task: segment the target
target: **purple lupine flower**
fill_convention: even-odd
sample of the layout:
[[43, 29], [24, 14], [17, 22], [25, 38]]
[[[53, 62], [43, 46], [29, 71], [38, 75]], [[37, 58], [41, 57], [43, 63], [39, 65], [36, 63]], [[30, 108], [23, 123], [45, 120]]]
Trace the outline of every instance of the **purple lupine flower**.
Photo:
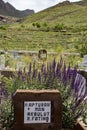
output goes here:
[[82, 99], [78, 99], [80, 100], [75, 100], [75, 104], [72, 108], [72, 112], [74, 113], [78, 107], [82, 102]]
[[47, 62], [47, 68], [46, 69], [48, 73], [49, 70], [49, 64]]
[[35, 69], [33, 70], [32, 79], [35, 78], [36, 78], [37, 74], [37, 69]]
[[87, 100], [87, 93], [85, 97], [84, 98], [85, 103]]
[[59, 63], [61, 69], [63, 65], [63, 60], [61, 56]]
[[3, 91], [2, 92], [2, 88], [0, 88], [0, 95], [2, 95]]
[[14, 92], [15, 94], [14, 90], [11, 95], [11, 98], [13, 101], [14, 97]]
[[60, 71], [59, 64], [58, 62], [56, 69], [56, 75], [58, 75]]
[[41, 72], [44, 73], [44, 69], [45, 65], [43, 63], [41, 67]]
[[56, 72], [54, 70], [52, 78], [55, 79], [56, 77]]
[[26, 81], [26, 79], [25, 75], [22, 75], [22, 81]]
[[[86, 96], [87, 96], [86, 89], [86, 79], [85, 81], [84, 77], [79, 74], [77, 74], [76, 78], [75, 78], [73, 90], [74, 94], [73, 97], [74, 95], [74, 100], [75, 104], [72, 109], [73, 112], [75, 112], [76, 108], [77, 110], [80, 105], [82, 106], [82, 104], [84, 108], [84, 104], [87, 99]], [[80, 112], [78, 112], [77, 116], [78, 118], [80, 114], [81, 116], [82, 111]]]
[[26, 68], [24, 66], [23, 71], [23, 73], [26, 73]]
[[46, 80], [48, 81], [46, 82], [47, 88], [50, 88], [50, 80]]
[[41, 75], [39, 71], [38, 75], [38, 79], [40, 83], [41, 81]]
[[53, 65], [49, 64], [49, 71], [47, 72], [52, 72], [52, 66]]
[[77, 113], [75, 118], [77, 119], [84, 113], [83, 109], [80, 109], [78, 113]]
[[29, 66], [29, 70], [28, 73], [30, 74], [32, 70], [32, 64], [30, 62]]
[[52, 70], [55, 70], [56, 64], [56, 62], [55, 57], [52, 63]]
[[84, 95], [86, 91], [86, 86], [85, 88], [86, 84], [86, 81], [84, 77], [79, 74], [78, 73], [75, 79], [73, 87], [74, 91], [76, 97], [80, 97]]
[[72, 86], [75, 93], [75, 95], [78, 91], [80, 82], [80, 80], [78, 73], [75, 79], [73, 79], [73, 86]]
[[19, 68], [18, 75], [18, 79], [20, 79], [22, 75], [22, 72]]
[[36, 66], [36, 62], [34, 60], [33, 66], [33, 70], [35, 70]]
[[6, 98], [8, 98], [8, 92], [2, 87], [1, 91], [1, 95], [2, 95]]
[[76, 115], [76, 119], [77, 118], [83, 114], [86, 110], [85, 106], [87, 102], [86, 103], [87, 99], [87, 96], [86, 98], [87, 95], [86, 93], [86, 97], [85, 94], [82, 100], [81, 98], [80, 104], [77, 106], [77, 110], [80, 105], [81, 105], [81, 106]]
[[71, 70], [70, 63], [67, 70], [67, 75], [69, 81], [71, 78]]
[[62, 73], [62, 81], [66, 86], [67, 81], [67, 77], [66, 66], [64, 62], [64, 65]]
[[2, 86], [0, 89], [0, 104], [1, 102], [1, 101], [4, 97], [7, 101], [8, 97], [8, 93]]
[[47, 73], [46, 66], [44, 66], [43, 69], [43, 75], [46, 75]]
[[74, 78], [76, 77], [77, 73], [77, 68], [75, 66], [73, 71], [72, 69], [72, 74]]
[[8, 99], [8, 92], [5, 90], [3, 94], [4, 94], [5, 98]]
[[74, 89], [75, 77], [76, 79], [77, 72], [76, 68], [73, 70], [71, 70], [71, 85], [72, 89]]
[[0, 103], [1, 105], [2, 94], [2, 90], [0, 90]]
[[56, 69], [56, 74], [57, 78], [61, 80], [61, 75], [62, 77], [61, 72], [61, 68], [60, 63], [58, 63]]
[[46, 82], [48, 74], [46, 70], [46, 66], [43, 71], [42, 79], [44, 79], [41, 81]]

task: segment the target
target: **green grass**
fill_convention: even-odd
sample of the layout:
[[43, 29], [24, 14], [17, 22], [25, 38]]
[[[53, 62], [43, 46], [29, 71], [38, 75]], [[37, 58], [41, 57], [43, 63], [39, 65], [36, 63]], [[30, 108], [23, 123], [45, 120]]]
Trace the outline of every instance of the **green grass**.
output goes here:
[[[66, 51], [75, 52], [77, 51], [75, 47], [75, 46], [79, 46], [79, 44], [81, 44], [87, 41], [87, 36], [86, 38], [87, 32], [87, 6], [82, 6], [75, 4], [65, 4], [61, 5], [57, 5], [35, 14], [30, 17], [26, 17], [23, 21], [22, 23], [17, 23], [3, 27], [0, 26], [0, 49], [9, 50], [17, 49], [18, 50], [38, 50], [43, 48], [48, 50], [46, 51]], [[55, 26], [60, 26], [63, 25], [63, 29], [55, 30]], [[40, 28], [36, 27], [35, 25], [35, 27], [32, 25], [37, 23], [40, 24]]]

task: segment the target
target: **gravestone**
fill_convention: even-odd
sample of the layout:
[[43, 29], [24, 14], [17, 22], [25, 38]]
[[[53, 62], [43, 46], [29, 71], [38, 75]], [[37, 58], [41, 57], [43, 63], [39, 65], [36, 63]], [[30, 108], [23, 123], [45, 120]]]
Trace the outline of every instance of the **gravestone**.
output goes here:
[[4, 69], [5, 67], [5, 56], [4, 55], [0, 55], [0, 70]]
[[82, 61], [84, 67], [85, 65], [87, 68], [87, 55], [84, 55], [83, 62]]
[[38, 58], [41, 60], [46, 60], [47, 58], [47, 51], [44, 49], [40, 50], [39, 50], [38, 54]]
[[80, 66], [85, 67], [87, 67], [87, 55], [84, 55], [82, 63], [81, 62]]
[[61, 109], [62, 104], [60, 92], [57, 90], [17, 90], [14, 96], [14, 126], [14, 130], [61, 130], [62, 128], [62, 121], [61, 117], [62, 113], [62, 107]]

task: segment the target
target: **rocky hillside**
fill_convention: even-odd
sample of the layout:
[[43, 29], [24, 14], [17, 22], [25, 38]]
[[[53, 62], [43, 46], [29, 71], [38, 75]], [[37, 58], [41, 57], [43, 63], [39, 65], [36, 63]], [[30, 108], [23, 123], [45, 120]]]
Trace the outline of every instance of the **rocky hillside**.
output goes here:
[[79, 5], [83, 6], [87, 6], [87, 0], [82, 0], [74, 3]]
[[22, 11], [20, 11], [18, 10], [9, 3], [8, 2], [6, 3], [2, 0], [0, 0], [0, 14], [3, 15], [15, 17], [21, 18], [29, 15], [34, 14], [34, 10], [29, 10], [29, 9]]

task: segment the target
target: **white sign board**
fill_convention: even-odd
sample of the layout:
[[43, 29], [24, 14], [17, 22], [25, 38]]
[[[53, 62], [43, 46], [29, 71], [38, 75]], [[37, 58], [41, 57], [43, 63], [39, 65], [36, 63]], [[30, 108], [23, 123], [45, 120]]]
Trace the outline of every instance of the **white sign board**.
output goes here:
[[51, 101], [25, 101], [24, 104], [24, 124], [37, 123], [51, 123]]

